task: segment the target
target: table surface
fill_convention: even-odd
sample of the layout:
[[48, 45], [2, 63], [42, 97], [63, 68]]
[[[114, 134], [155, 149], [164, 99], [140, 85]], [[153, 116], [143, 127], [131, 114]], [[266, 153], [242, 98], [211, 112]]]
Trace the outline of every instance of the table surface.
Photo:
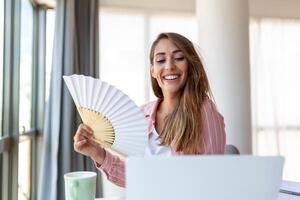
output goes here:
[[[300, 194], [300, 183], [288, 181], [283, 181], [280, 188], [285, 191], [292, 191], [298, 193], [296, 194]], [[292, 195], [283, 193], [279, 193], [278, 195], [278, 199], [276, 200], [300, 200], [300, 196]], [[126, 200], [126, 198], [124, 197], [109, 197], [107, 198], [98, 198], [94, 200]]]
[[[300, 196], [296, 197], [298, 196], [292, 196], [287, 194], [279, 193], [278, 198], [277, 200], [300, 200]], [[94, 200], [126, 200], [125, 197], [112, 197], [108, 198], [98, 198]]]

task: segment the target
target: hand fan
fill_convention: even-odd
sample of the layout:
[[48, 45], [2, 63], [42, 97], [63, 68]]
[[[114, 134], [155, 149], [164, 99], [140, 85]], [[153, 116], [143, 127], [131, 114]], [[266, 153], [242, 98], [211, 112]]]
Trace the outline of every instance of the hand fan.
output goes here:
[[86, 76], [74, 74], [70, 76], [63, 76], [64, 80], [75, 103], [83, 123], [91, 127], [94, 132], [95, 141], [105, 148], [113, 151], [122, 156], [144, 155], [147, 139], [147, 125], [143, 113], [129, 97], [120, 90], [113, 86], [101, 80]]

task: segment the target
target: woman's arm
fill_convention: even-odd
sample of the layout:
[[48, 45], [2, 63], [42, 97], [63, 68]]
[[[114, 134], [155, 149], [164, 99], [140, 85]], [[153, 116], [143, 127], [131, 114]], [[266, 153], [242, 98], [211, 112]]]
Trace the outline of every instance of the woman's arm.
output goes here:
[[202, 129], [204, 148], [204, 154], [224, 154], [225, 150], [226, 139], [225, 128], [224, 119], [222, 115], [218, 112], [216, 107], [214, 103], [209, 99], [207, 99], [204, 103], [201, 110], [202, 122]]
[[98, 143], [94, 142], [93, 132], [91, 128], [81, 123], [74, 137], [74, 149], [75, 151], [91, 158], [96, 164], [97, 168], [102, 170], [107, 176], [108, 180], [109, 180], [119, 186], [124, 187], [125, 187], [125, 181], [124, 162], [122, 161], [117, 157], [112, 155], [108, 152], [105, 151]]
[[102, 164], [97, 163], [96, 159], [91, 158], [95, 161], [95, 162], [97, 169], [99, 169], [103, 171], [106, 175], [108, 180], [117, 185], [121, 187], [125, 187], [125, 165], [124, 161], [123, 161], [117, 157], [106, 151], [105, 159], [104, 160]]

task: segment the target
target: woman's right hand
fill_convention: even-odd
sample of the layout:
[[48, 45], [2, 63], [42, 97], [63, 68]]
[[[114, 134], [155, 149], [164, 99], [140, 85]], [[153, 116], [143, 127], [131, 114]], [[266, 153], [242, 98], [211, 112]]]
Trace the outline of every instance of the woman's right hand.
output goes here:
[[101, 165], [103, 162], [105, 158], [106, 153], [104, 149], [97, 143], [94, 140], [93, 132], [91, 128], [89, 126], [82, 124], [80, 124], [78, 128], [74, 137], [74, 149], [75, 151], [84, 155], [90, 157], [99, 164]]

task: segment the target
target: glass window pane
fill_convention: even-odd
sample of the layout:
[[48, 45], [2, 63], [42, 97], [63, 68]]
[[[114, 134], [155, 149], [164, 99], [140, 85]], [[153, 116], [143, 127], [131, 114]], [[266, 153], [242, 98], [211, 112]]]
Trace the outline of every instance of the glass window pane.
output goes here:
[[145, 102], [145, 77], [144, 73], [145, 59], [144, 26], [145, 20], [143, 15], [135, 13], [105, 12], [100, 11], [100, 53], [100, 78], [105, 81], [119, 88], [133, 99], [138, 106]]
[[167, 14], [161, 15], [155, 15], [150, 17], [150, 41], [152, 41], [156, 38], [159, 33], [164, 32], [175, 32], [181, 34], [189, 39], [196, 44], [198, 40], [197, 27], [197, 19], [195, 15], [190, 15], [182, 13], [183, 14], [174, 13], [170, 13], [168, 16]]
[[300, 106], [299, 102], [300, 98], [299, 88], [300, 82], [299, 76], [300, 72], [300, 62], [299, 58], [300, 52], [300, 20], [268, 18], [263, 18], [259, 19], [251, 19], [250, 24], [251, 84], [251, 92], [252, 114], [253, 145], [254, 153], [258, 155], [281, 155], [285, 157], [283, 180], [300, 182], [300, 145], [299, 147], [300, 139]]
[[29, 200], [31, 195], [30, 194], [30, 187], [31, 167], [31, 140], [26, 140], [20, 143], [19, 142], [19, 147], [18, 174], [18, 200]]
[[47, 11], [46, 22], [46, 75], [45, 97], [45, 101], [47, 102], [49, 97], [50, 85], [50, 81], [52, 65], [52, 56], [54, 37], [55, 19], [55, 11], [53, 10], [48, 9]]
[[32, 75], [33, 41], [33, 9], [31, 4], [29, 0], [22, 0], [21, 3], [21, 41], [20, 64], [20, 90], [19, 123], [20, 131], [27, 130], [31, 128], [31, 119], [32, 87]]
[[0, 2], [0, 137], [1, 137], [3, 133], [2, 132], [2, 112], [3, 96], [3, 61], [4, 45], [3, 41], [4, 37], [4, 2], [6, 1], [2, 0]]

